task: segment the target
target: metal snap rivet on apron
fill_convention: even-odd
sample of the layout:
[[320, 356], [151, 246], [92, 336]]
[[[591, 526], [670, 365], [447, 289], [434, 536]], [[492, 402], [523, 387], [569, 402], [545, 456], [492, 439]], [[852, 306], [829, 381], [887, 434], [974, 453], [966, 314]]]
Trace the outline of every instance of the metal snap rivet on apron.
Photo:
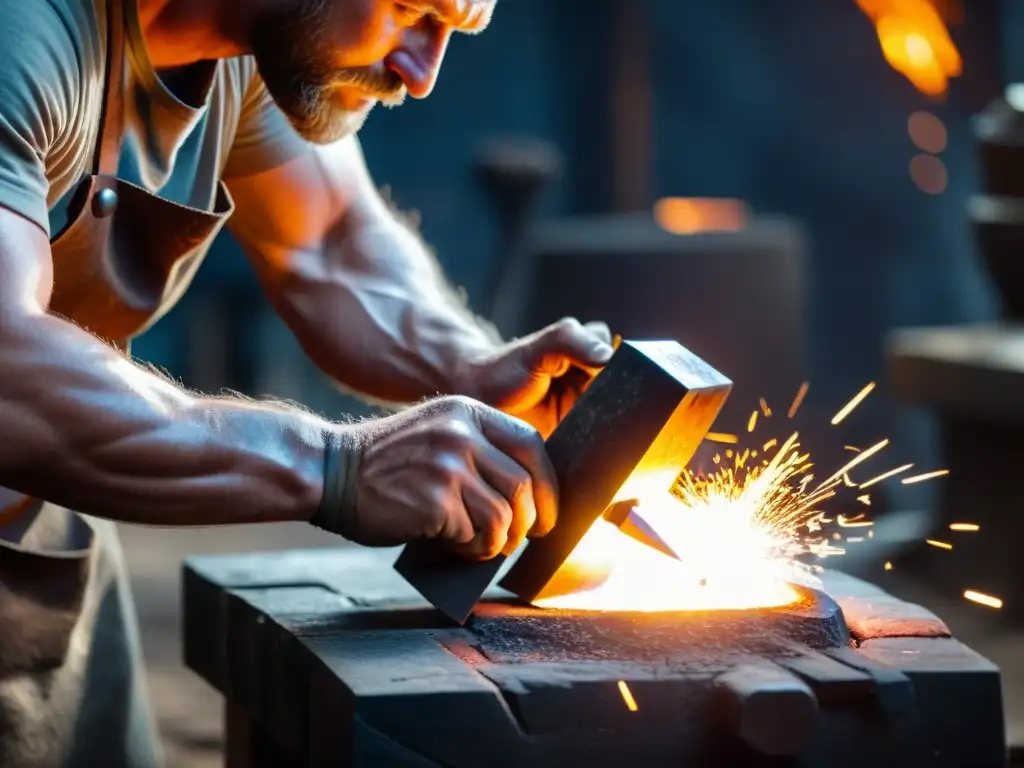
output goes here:
[[105, 188], [98, 191], [93, 197], [92, 204], [93, 214], [98, 218], [104, 218], [109, 216], [114, 213], [118, 203], [118, 196], [114, 190]]

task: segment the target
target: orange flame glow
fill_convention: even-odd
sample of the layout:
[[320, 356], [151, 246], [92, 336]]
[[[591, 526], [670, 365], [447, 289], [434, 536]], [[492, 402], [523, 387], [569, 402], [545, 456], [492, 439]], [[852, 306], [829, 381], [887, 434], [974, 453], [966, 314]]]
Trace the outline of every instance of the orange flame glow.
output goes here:
[[930, 0], [856, 0], [858, 5], [874, 24], [884, 57], [891, 67], [906, 77], [922, 94], [941, 97], [947, 93], [949, 80], [962, 74], [962, 59], [935, 4]]
[[[533, 602], [540, 608], [645, 612], [769, 608], [792, 604], [801, 598], [796, 586], [821, 587], [817, 574], [821, 567], [807, 562], [846, 552], [830, 541], [857, 544], [873, 537], [872, 524], [864, 512], [853, 517], [827, 516], [819, 506], [845, 488], [859, 489], [896, 479], [911, 467], [907, 464], [875, 474], [860, 484], [850, 477], [850, 471], [874, 462], [890, 443], [886, 438], [863, 450], [852, 448], [845, 465], [816, 483], [810, 458], [795, 433], [781, 443], [775, 438], [751, 448], [729, 448], [713, 455], [714, 472], [707, 474], [685, 470], [674, 483], [671, 472], [630, 479], [618, 498], [639, 500], [637, 511], [679, 557], [675, 559], [630, 537], [611, 523], [600, 518], [582, 539], [547, 589]], [[874, 387], [868, 385], [841, 410], [845, 420]], [[842, 529], [861, 528], [868, 536], [847, 536], [837, 531], [829, 535], [824, 526], [833, 524]], [[942, 470], [901, 480], [905, 483], [922, 481], [946, 475]], [[709, 441], [738, 444], [737, 435], [709, 435]], [[808, 388], [804, 383], [787, 415], [794, 415]], [[754, 410], [748, 424], [752, 433], [759, 423], [770, 423], [770, 416], [759, 421]], [[854, 490], [860, 503], [870, 507], [870, 496]], [[932, 546], [952, 550], [950, 543], [928, 540]], [[771, 414], [771, 409], [763, 402], [760, 413]]]
[[695, 198], [681, 198], [675, 197], [659, 200], [654, 206], [654, 217], [659, 226], [670, 233], [680, 235], [689, 235], [714, 232], [734, 232], [740, 230], [745, 226], [748, 217], [746, 205], [742, 201], [733, 199]]

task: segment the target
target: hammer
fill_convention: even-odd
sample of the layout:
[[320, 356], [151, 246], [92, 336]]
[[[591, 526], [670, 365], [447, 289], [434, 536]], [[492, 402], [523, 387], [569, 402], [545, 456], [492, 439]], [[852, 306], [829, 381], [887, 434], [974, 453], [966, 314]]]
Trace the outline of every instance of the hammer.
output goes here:
[[[555, 526], [545, 537], [529, 542], [499, 585], [529, 603], [544, 595], [555, 574], [596, 520], [604, 515], [626, 533], [664, 552], [663, 542], [628, 501], [653, 491], [668, 492], [705, 438], [731, 391], [732, 382], [675, 341], [624, 341], [545, 442], [559, 485], [559, 513]], [[504, 555], [485, 562], [469, 562], [431, 540], [422, 540], [408, 543], [394, 565], [397, 571], [442, 613], [462, 625], [506, 561]]]

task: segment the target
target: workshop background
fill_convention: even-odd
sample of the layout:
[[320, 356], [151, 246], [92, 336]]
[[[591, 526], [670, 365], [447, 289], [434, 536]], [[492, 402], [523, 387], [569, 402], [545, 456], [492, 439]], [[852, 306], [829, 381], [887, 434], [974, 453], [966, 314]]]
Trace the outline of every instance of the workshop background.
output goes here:
[[[942, 466], [935, 419], [894, 399], [885, 387], [887, 336], [895, 328], [994, 321], [1000, 314], [998, 295], [975, 245], [968, 215], [968, 198], [979, 190], [978, 161], [970, 121], [1024, 71], [1024, 6], [1011, 0], [938, 3], [963, 67], [941, 95], [929, 95], [888, 62], [869, 11], [886, 3], [849, 0], [735, 0], [681, 4], [672, 0], [501, 0], [492, 27], [482, 36], [454, 40], [433, 96], [392, 111], [378, 109], [360, 135], [371, 171], [402, 208], [420, 212], [422, 234], [477, 313], [495, 316], [508, 333], [584, 308], [615, 319], [616, 331], [672, 333], [738, 382], [739, 410], [749, 413], [763, 394], [783, 413], [803, 381], [810, 381], [805, 407], [822, 422], [869, 381], [880, 385], [843, 435], [848, 443], [890, 437], [893, 463]], [[329, 415], [367, 411], [316, 372], [262, 297], [244, 258], [227, 235], [220, 239], [181, 306], [135, 344], [133, 352], [200, 390], [231, 389], [293, 398]], [[335, 544], [330, 538], [296, 526], [177, 532], [125, 528], [126, 551], [133, 571], [157, 708], [173, 765], [215, 764], [221, 733], [217, 698], [179, 664], [177, 634], [178, 564], [187, 553]], [[920, 512], [903, 525], [925, 532], [942, 483], [895, 487], [885, 498], [885, 513]], [[985, 653], [990, 649], [971, 634], [990, 631], [974, 609], [960, 617], [933, 605], [962, 639]], [[890, 556], [882, 544], [849, 562], [873, 575]]]

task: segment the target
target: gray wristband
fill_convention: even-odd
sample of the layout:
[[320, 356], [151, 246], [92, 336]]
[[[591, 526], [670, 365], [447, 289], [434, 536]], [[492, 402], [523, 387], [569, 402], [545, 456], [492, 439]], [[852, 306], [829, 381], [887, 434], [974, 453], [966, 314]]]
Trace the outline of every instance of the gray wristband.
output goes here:
[[339, 434], [332, 432], [325, 435], [324, 481], [324, 493], [319, 507], [310, 521], [313, 525], [358, 543], [358, 518], [356, 504], [360, 451], [344, 444]]

